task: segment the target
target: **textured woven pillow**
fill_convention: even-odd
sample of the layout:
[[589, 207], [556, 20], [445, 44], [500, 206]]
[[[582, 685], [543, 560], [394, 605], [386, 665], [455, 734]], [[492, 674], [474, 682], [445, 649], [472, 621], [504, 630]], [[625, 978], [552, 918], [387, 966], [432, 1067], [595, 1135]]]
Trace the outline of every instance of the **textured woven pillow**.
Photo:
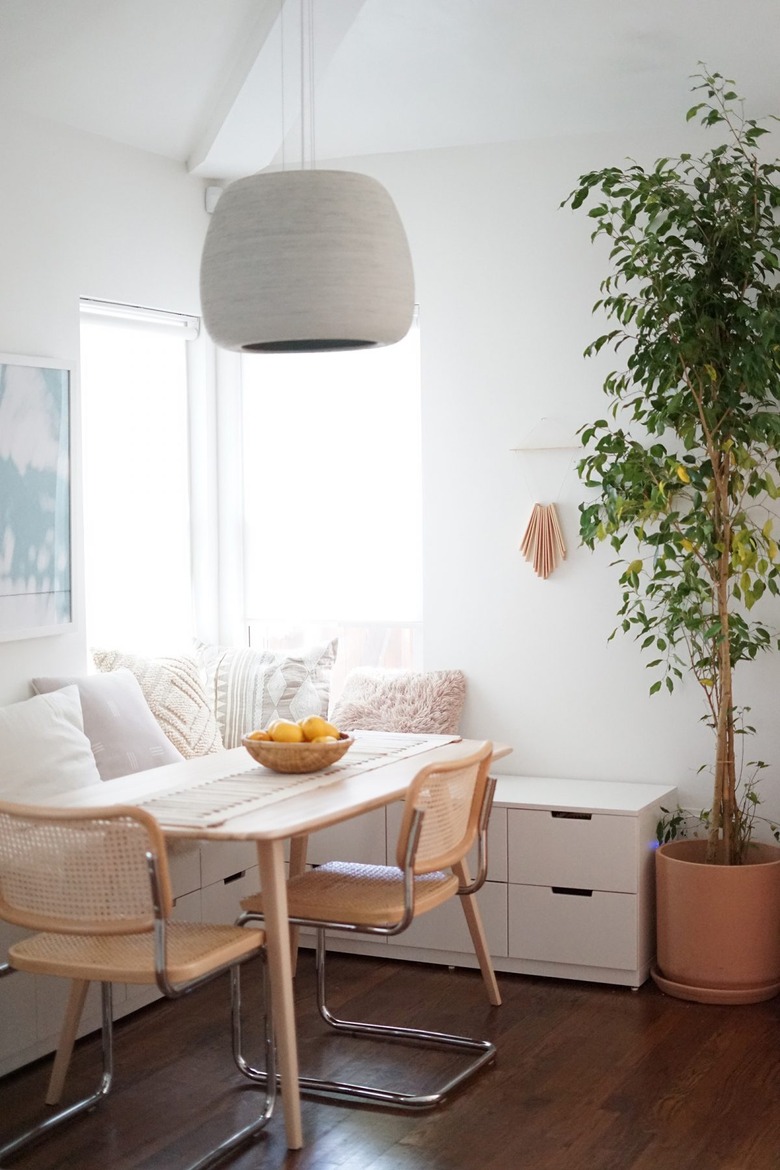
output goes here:
[[99, 785], [101, 778], [96, 766], [89, 739], [84, 733], [81, 707], [77, 687], [71, 686], [51, 694], [41, 695], [0, 708], [0, 795], [3, 799], [27, 804], [56, 804], [61, 793], [91, 785]]
[[264, 727], [274, 718], [298, 720], [312, 714], [327, 716], [331, 674], [338, 644], [335, 640], [300, 650], [276, 651], [224, 647], [195, 642], [195, 651], [198, 662], [206, 677], [206, 689], [220, 729], [225, 748], [239, 746], [242, 735], [251, 730]]
[[106, 780], [181, 760], [183, 756], [166, 736], [151, 711], [136, 677], [125, 667], [115, 671], [83, 677], [49, 677], [32, 679], [32, 685], [39, 694], [54, 692], [68, 685], [76, 685], [79, 693], [85, 732], [91, 743], [93, 755], [102, 779]]
[[381, 731], [434, 734], [458, 734], [467, 681], [463, 672], [455, 670], [424, 672], [389, 670], [378, 668], [357, 668], [348, 673], [342, 693], [330, 713], [330, 720], [343, 731], [358, 729]]
[[185, 758], [204, 755], [220, 750], [223, 745], [218, 725], [208, 702], [197, 664], [194, 659], [187, 656], [147, 658], [111, 650], [93, 650], [93, 659], [98, 670], [106, 672], [127, 668], [138, 680], [149, 708], [168, 739]]

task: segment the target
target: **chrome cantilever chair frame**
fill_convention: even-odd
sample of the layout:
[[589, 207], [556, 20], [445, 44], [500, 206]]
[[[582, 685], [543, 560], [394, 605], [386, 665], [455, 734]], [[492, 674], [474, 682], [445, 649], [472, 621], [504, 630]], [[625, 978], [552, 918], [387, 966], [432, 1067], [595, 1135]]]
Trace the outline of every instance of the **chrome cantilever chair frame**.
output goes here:
[[[246, 958], [257, 957], [261, 961], [265, 1011], [264, 1050], [267, 1088], [262, 1110], [254, 1120], [225, 1139], [187, 1169], [207, 1170], [250, 1141], [264, 1129], [272, 1114], [276, 1096], [275, 1051], [272, 1032], [265, 949], [263, 945], [238, 960], [234, 958], [216, 965], [205, 973], [180, 984], [172, 982], [168, 973], [169, 940], [168, 936], [170, 899], [166, 859], [161, 862], [158, 850], [148, 849], [145, 853], [152, 913], [154, 980], [165, 998], [182, 998], [226, 971], [230, 972], [231, 1008], [231, 1033], [233, 1057], [239, 1071], [244, 1072], [247, 1062], [243, 1054], [240, 965]], [[97, 1106], [108, 1094], [113, 1084], [114, 1066], [112, 981], [101, 980], [101, 1034], [102, 1072], [99, 1084], [95, 1091], [50, 1115], [0, 1147], [0, 1161], [9, 1158], [42, 1139], [62, 1124]], [[73, 978], [60, 1047], [57, 1053], [46, 1097], [46, 1105], [58, 1104], [90, 980]], [[136, 808], [77, 810], [57, 810], [0, 804], [0, 814], [18, 814], [40, 820], [86, 821], [104, 817], [112, 820], [125, 817], [139, 821], [148, 829], [151, 818]], [[10, 962], [0, 963], [0, 978], [24, 969], [13, 964], [15, 945], [10, 948]], [[0, 904], [2, 899], [3, 858], [0, 854]], [[8, 920], [27, 925], [20, 916], [8, 914]], [[103, 929], [98, 932], [110, 940], [111, 936]], [[49, 926], [49, 933], [56, 934], [56, 930]], [[71, 927], [65, 933], [74, 933]]]
[[[436, 1107], [449, 1094], [495, 1058], [496, 1048], [491, 1041], [429, 1030], [342, 1019], [334, 1015], [326, 1005], [326, 930], [332, 929], [375, 936], [390, 937], [403, 933], [415, 917], [415, 863], [425, 816], [423, 809], [415, 808], [411, 816], [403, 857], [398, 858], [403, 879], [403, 913], [396, 922], [386, 925], [371, 925], [290, 915], [291, 924], [316, 928], [316, 978], [318, 1010], [323, 1020], [338, 1033], [469, 1053], [473, 1056], [467, 1064], [433, 1091], [418, 1093], [380, 1088], [372, 1085], [306, 1076], [298, 1078], [302, 1092], [317, 1097], [345, 1097], [390, 1106], [421, 1109]], [[485, 774], [480, 778], [483, 784], [477, 819], [478, 868], [474, 879], [456, 889], [460, 897], [472, 896], [486, 882], [488, 861], [487, 830], [497, 780]], [[262, 919], [262, 912], [248, 908], [238, 919], [239, 925]], [[264, 1074], [259, 1070], [248, 1068], [245, 1074], [255, 1079], [264, 1079]], [[489, 750], [484, 760], [484, 770], [486, 774], [490, 758]]]

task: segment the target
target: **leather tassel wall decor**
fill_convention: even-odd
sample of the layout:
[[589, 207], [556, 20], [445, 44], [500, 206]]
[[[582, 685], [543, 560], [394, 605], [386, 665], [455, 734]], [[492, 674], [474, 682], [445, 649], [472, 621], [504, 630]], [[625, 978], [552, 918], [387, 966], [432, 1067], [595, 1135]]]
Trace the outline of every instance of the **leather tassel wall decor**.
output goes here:
[[526, 560], [532, 561], [534, 570], [544, 580], [553, 572], [559, 561], [565, 559], [566, 551], [562, 533], [554, 504], [543, 505], [536, 503], [533, 509], [531, 517], [519, 548]]

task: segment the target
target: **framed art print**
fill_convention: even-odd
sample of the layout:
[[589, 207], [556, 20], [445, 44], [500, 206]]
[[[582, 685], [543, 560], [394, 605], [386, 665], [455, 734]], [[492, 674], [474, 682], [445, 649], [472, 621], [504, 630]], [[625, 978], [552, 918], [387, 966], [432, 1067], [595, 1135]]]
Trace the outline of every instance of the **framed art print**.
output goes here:
[[0, 354], [0, 641], [61, 633], [73, 625], [71, 546], [71, 477], [70, 454], [71, 366], [48, 359]]

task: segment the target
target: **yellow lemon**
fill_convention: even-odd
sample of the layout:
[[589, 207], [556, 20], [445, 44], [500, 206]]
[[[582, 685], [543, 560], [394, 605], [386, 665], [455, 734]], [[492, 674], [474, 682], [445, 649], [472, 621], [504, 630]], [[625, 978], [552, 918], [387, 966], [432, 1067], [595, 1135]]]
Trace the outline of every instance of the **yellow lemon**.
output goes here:
[[340, 735], [339, 729], [319, 715], [311, 715], [299, 721], [299, 725], [306, 740], [312, 742], [326, 736], [338, 739]]
[[316, 743], [333, 743], [338, 742], [338, 737], [330, 735], [316, 736], [313, 740], [309, 742]]
[[259, 729], [248, 734], [247, 738], [251, 740], [264, 741], [269, 741], [271, 738], [270, 733], [266, 730]]
[[299, 743], [304, 741], [304, 734], [302, 729], [297, 723], [282, 719], [279, 719], [269, 726], [269, 732], [271, 740], [275, 742]]

